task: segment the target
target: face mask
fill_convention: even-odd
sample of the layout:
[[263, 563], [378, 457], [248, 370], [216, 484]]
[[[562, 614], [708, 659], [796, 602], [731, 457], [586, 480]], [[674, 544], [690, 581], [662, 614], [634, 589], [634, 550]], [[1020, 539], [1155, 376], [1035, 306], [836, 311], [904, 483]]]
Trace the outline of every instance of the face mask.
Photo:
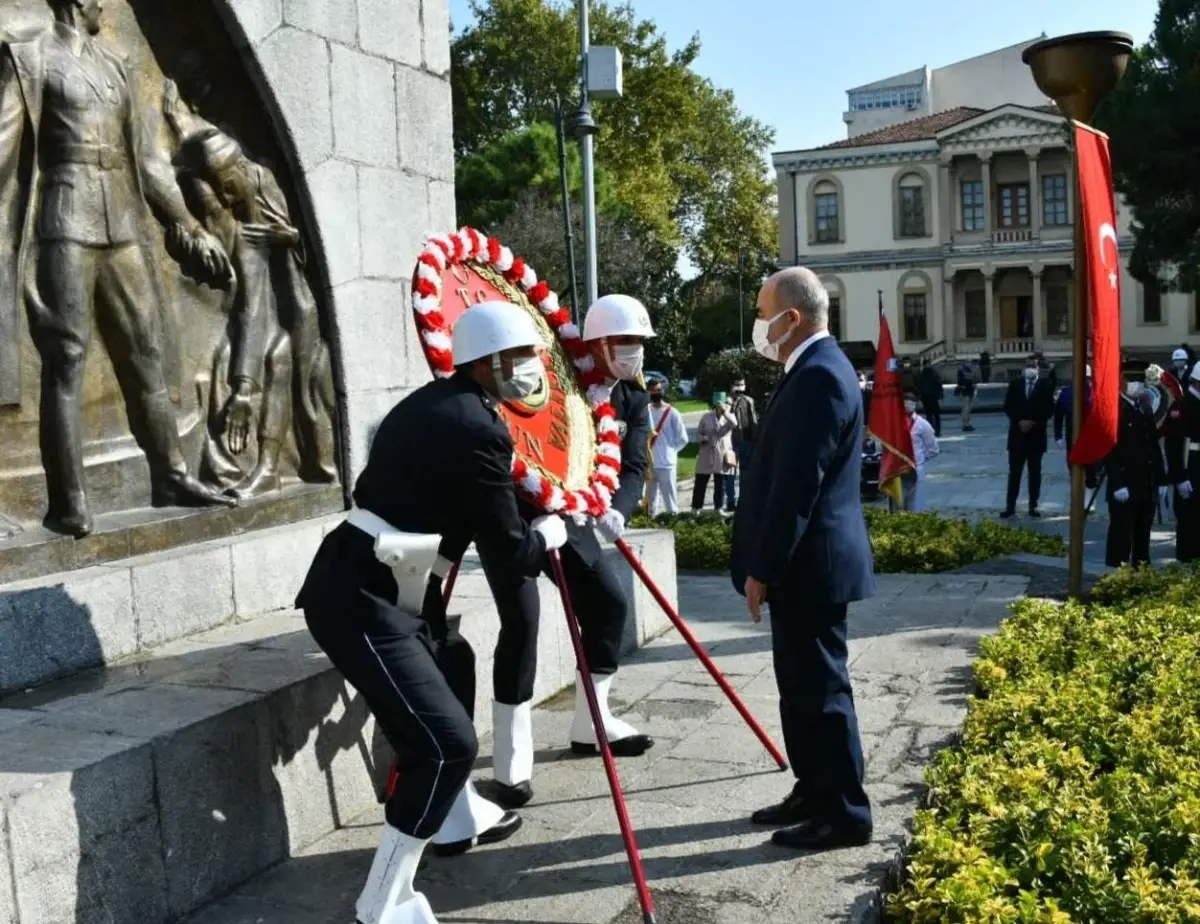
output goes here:
[[910, 401], [905, 401], [904, 406], [905, 410], [910, 414], [915, 413], [916, 409], [916, 402]]
[[1126, 383], [1126, 393], [1130, 398], [1135, 398], [1142, 393], [1142, 383], [1134, 381]]
[[496, 378], [499, 395], [505, 401], [517, 401], [525, 398], [537, 391], [544, 379], [544, 367], [539, 357], [522, 358], [514, 361], [511, 376], [504, 378], [499, 356], [493, 356], [493, 370]]
[[650, 397], [651, 402], [657, 405], [663, 402], [663, 394], [652, 394]]
[[610, 348], [608, 358], [610, 369], [617, 378], [623, 380], [636, 380], [642, 370], [644, 358], [644, 348], [640, 345], [618, 345]]
[[745, 390], [744, 386], [734, 386], [732, 389], [732, 394], [737, 395], [743, 394]]
[[769, 331], [773, 323], [780, 316], [768, 320], [762, 319], [756, 319], [753, 326], [752, 337], [752, 342], [757, 352], [769, 360], [779, 362], [780, 346], [789, 339], [794, 331], [790, 329], [773, 342], [769, 338]]
[[1024, 375], [1025, 379], [1031, 381], [1037, 378], [1037, 372], [1036, 368], [1030, 367], [1026, 367], [1024, 370]]
[[1182, 375], [1186, 371], [1187, 367], [1186, 361], [1178, 361], [1174, 363], [1174, 367], [1178, 375]]

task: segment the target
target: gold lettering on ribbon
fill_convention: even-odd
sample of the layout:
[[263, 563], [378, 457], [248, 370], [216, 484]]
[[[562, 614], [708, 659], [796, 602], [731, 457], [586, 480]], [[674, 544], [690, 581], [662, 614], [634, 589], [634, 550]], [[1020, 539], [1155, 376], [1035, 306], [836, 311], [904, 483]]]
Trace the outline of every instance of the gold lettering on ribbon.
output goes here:
[[566, 452], [568, 448], [569, 436], [569, 432], [564, 425], [556, 421], [550, 424], [550, 432], [548, 438], [550, 445], [559, 451]]
[[469, 292], [466, 286], [460, 286], [453, 291], [460, 297], [464, 305], [469, 305]]
[[475, 295], [475, 303], [479, 304], [489, 300], [488, 293], [483, 289], [477, 289]]
[[544, 464], [545, 461], [544, 452], [541, 441], [527, 432], [522, 431], [526, 453], [540, 464]]
[[450, 268], [451, 273], [454, 277], [456, 279], [465, 286], [469, 284], [470, 280], [470, 275], [466, 269], [459, 264], [453, 264]]

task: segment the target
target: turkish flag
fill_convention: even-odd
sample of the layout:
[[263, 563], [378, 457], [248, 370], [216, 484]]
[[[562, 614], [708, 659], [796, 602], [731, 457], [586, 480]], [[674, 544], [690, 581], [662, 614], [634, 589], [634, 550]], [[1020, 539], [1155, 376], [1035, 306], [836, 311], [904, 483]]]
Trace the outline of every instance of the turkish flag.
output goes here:
[[879, 334], [867, 434], [879, 442], [883, 451], [880, 468], [880, 491], [899, 504], [903, 501], [900, 477], [915, 470], [911, 435], [908, 418], [903, 406], [903, 395], [900, 372], [888, 323], [879, 295]]
[[1073, 123], [1082, 223], [1076, 230], [1084, 235], [1085, 268], [1076, 268], [1077, 279], [1086, 280], [1090, 318], [1093, 382], [1091, 403], [1067, 460], [1074, 465], [1092, 465], [1109, 454], [1116, 445], [1121, 381], [1120, 260], [1116, 227], [1117, 220], [1111, 162], [1107, 136], [1079, 123]]

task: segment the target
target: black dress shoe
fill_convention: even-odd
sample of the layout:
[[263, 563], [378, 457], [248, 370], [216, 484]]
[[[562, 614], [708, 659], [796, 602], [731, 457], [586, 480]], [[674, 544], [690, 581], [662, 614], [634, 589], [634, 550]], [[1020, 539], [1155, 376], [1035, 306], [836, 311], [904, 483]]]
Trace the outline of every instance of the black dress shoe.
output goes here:
[[1039, 510], [1035, 507], [1031, 507], [1028, 512], [1028, 515], [1033, 518], [1040, 518], [1041, 515]]
[[[633, 757], [640, 756], [653, 747], [654, 741], [650, 736], [643, 734], [636, 734], [627, 737], [610, 741], [609, 745], [613, 755], [617, 757]], [[594, 756], [600, 755], [601, 751], [598, 745], [571, 741], [571, 751], [577, 755]]]
[[792, 792], [780, 803], [754, 811], [750, 817], [753, 824], [776, 826], [787, 825], [795, 825], [810, 819], [814, 813], [814, 807], [811, 799], [802, 794]]
[[515, 809], [523, 807], [531, 801], [534, 795], [530, 781], [523, 781], [512, 785], [504, 784], [496, 780], [492, 780], [486, 784], [486, 793], [488, 798], [507, 809]]
[[451, 857], [461, 855], [477, 845], [487, 845], [501, 842], [509, 838], [519, 830], [523, 823], [520, 815], [514, 811], [506, 811], [501, 820], [475, 838], [442, 844], [432, 844], [433, 853], [441, 857]]
[[1005, 519], [1012, 518], [1015, 514], [1015, 510], [1007, 509], [999, 514], [1000, 518]]
[[871, 840], [873, 829], [870, 824], [836, 825], [815, 820], [810, 820], [775, 831], [772, 836], [772, 843], [784, 847], [817, 851], [867, 845]]

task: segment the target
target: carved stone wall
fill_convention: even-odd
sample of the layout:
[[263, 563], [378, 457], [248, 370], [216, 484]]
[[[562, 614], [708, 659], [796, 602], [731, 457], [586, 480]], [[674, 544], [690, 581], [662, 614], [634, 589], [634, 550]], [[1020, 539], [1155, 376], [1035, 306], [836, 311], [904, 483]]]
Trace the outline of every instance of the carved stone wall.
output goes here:
[[[45, 84], [44, 105], [71, 114], [92, 94], [118, 113], [125, 92], [133, 115], [120, 142], [81, 144], [36, 131], [31, 184], [27, 186], [28, 246], [12, 262], [39, 285], [20, 311], [0, 309], [0, 568], [12, 563], [14, 551], [55, 537], [77, 537], [45, 559], [65, 568], [291, 519], [343, 504], [339, 480], [352, 485], [378, 420], [401, 396], [430, 378], [407, 310], [411, 269], [425, 233], [455, 226], [447, 6], [436, 0], [107, 0], [92, 44], [100, 64], [73, 65], [81, 43], [54, 21], [49, 0], [0, 0], [0, 38], [8, 41], [21, 86]], [[70, 259], [39, 255], [54, 244], [44, 216], [84, 215], [92, 201], [103, 237], [84, 241], [68, 228], [63, 250], [127, 262], [129, 252], [142, 252], [150, 274], [96, 272], [95, 300], [64, 334], [59, 320], [68, 299], [45, 279], [73, 279]], [[184, 518], [200, 523], [130, 539], [125, 527], [151, 518], [149, 507], [206, 507]], [[263, 505], [303, 488], [321, 489], [270, 512]], [[105, 131], [103, 112], [76, 134], [85, 140]], [[0, 86], [0, 168], [5, 167], [3, 90]], [[129, 234], [114, 233], [114, 215], [130, 215]], [[0, 248], [0, 297], [17, 284], [4, 273]], [[24, 562], [16, 571], [31, 576], [51, 569]], [[176, 445], [164, 436], [167, 415], [175, 421]], [[121, 309], [122, 299], [138, 308], [136, 324]], [[184, 206], [162, 200], [165, 181]], [[83, 377], [75, 399], [68, 380]], [[123, 175], [137, 192], [121, 193]]]

